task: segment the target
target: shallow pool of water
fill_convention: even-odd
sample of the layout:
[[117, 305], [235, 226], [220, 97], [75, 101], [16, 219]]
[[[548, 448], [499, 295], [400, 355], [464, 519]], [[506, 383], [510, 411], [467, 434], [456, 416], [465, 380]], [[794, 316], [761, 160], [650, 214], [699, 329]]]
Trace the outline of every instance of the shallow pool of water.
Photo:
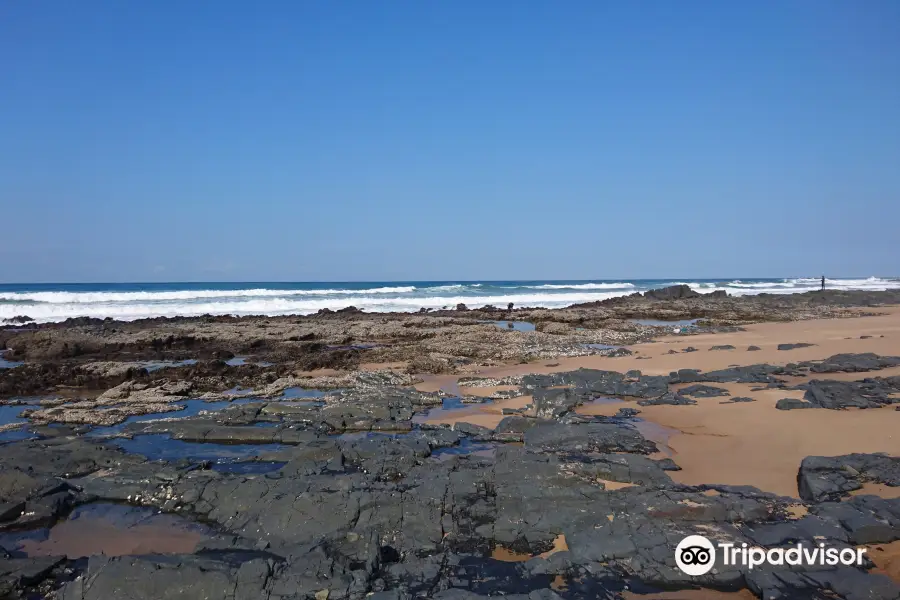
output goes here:
[[244, 474], [263, 474], [276, 471], [281, 468], [287, 463], [283, 461], [233, 461], [231, 462], [219, 462], [212, 465], [212, 470], [223, 473]]
[[491, 323], [503, 329], [508, 329], [516, 331], [527, 332], [535, 331], [535, 327], [534, 323], [523, 321], [514, 321], [498, 320], [496, 321], [482, 321], [485, 323]]
[[23, 362], [11, 361], [5, 359], [2, 353], [0, 353], [0, 369], [14, 368], [24, 364]]
[[676, 429], [661, 425], [657, 423], [639, 418], [634, 418], [632, 422], [636, 428], [645, 439], [652, 441], [656, 444], [659, 450], [668, 457], [673, 457], [676, 453], [669, 443], [670, 438], [680, 432]]
[[203, 461], [224, 462], [255, 457], [261, 453], [285, 449], [285, 445], [268, 443], [262, 444], [225, 444], [190, 442], [173, 439], [167, 434], [148, 434], [136, 436], [132, 439], [124, 438], [116, 438], [108, 442], [121, 448], [127, 452], [142, 455], [151, 460], [174, 460], [185, 459], [195, 461]]
[[119, 434], [129, 424], [168, 418], [186, 418], [196, 416], [203, 412], [221, 410], [233, 405], [245, 404], [260, 401], [253, 398], [241, 398], [236, 400], [208, 402], [198, 399], [183, 401], [175, 404], [186, 406], [183, 410], [165, 412], [151, 413], [129, 417], [123, 422], [113, 426], [105, 427], [96, 427], [89, 432], [88, 436], [107, 436]]
[[442, 402], [442, 406], [432, 408], [414, 415], [411, 421], [418, 424], [425, 423], [443, 416], [452, 416], [457, 417], [461, 415], [474, 414], [480, 414], [482, 407], [495, 403], [492, 399], [482, 403], [463, 403], [461, 398], [455, 397], [453, 398], [444, 398]]
[[33, 410], [41, 408], [36, 405], [5, 405], [0, 407], [0, 426], [16, 423], [28, 423], [27, 419], [18, 417], [20, 413], [25, 410]]
[[467, 438], [463, 438], [458, 445], [440, 448], [433, 450], [431, 456], [440, 461], [450, 460], [453, 456], [478, 456], [486, 458], [493, 458], [496, 454], [496, 450], [499, 444], [495, 442], [474, 442]]
[[[282, 397], [287, 399], [298, 398], [321, 398], [326, 396], [330, 392], [314, 389], [308, 389], [300, 387], [291, 387], [285, 389]], [[338, 391], [331, 391], [332, 395]]]
[[193, 553], [199, 543], [211, 537], [213, 533], [208, 528], [175, 515], [163, 514], [150, 508], [104, 503], [97, 503], [78, 507], [69, 516], [50, 527], [34, 530], [0, 533], [0, 546], [17, 557], [52, 556], [66, 556], [71, 559], [97, 555], [116, 556], [173, 553]]
[[637, 319], [631, 319], [631, 322], [642, 325], [649, 326], [678, 327], [676, 328], [689, 327], [694, 327], [700, 319], [672, 320]]
[[240, 366], [250, 364], [262, 367], [266, 367], [273, 366], [274, 363], [262, 361], [254, 362], [250, 362], [250, 357], [234, 357], [226, 361], [225, 361], [227, 365], [232, 366]]
[[182, 361], [150, 361], [142, 363], [142, 367], [149, 372], [151, 372], [166, 368], [174, 367], [187, 366], [197, 364], [197, 359], [187, 359]]

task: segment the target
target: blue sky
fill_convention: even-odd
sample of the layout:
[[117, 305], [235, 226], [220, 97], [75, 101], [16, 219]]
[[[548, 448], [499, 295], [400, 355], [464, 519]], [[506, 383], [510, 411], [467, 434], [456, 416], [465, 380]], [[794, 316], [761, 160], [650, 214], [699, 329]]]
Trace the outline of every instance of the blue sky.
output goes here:
[[627, 2], [399, 1], [81, 1], [5, 2], [0, 9], [0, 281], [333, 280], [692, 277], [900, 274], [900, 17], [896, 1]]

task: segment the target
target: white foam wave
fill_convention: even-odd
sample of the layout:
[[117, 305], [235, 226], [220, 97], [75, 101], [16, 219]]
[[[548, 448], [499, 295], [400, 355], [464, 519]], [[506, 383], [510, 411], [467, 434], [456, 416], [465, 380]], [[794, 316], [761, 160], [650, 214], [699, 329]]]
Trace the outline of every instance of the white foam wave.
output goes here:
[[[451, 308], [462, 302], [472, 309], [487, 305], [504, 306], [511, 302], [520, 307], [554, 308], [626, 295], [636, 290], [648, 290], [648, 284], [618, 283], [550, 284], [500, 288], [485, 284], [483, 290], [478, 289], [479, 284], [452, 284], [421, 288], [413, 286], [388, 286], [357, 290], [323, 289], [311, 290], [255, 289], [231, 290], [181, 290], [150, 292], [0, 292], [0, 322], [24, 314], [39, 322], [61, 321], [73, 317], [110, 317], [123, 320], [164, 316], [195, 316], [205, 314], [261, 315], [310, 314], [325, 308], [335, 310], [352, 305], [369, 312], [413, 312], [423, 308]], [[735, 296], [765, 293], [780, 294], [798, 293], [818, 289], [821, 281], [815, 278], [796, 278], [777, 281], [677, 282], [651, 285], [655, 287], [684, 284], [703, 293], [724, 290]], [[900, 279], [871, 278], [826, 280], [826, 288], [840, 290], [877, 290], [900, 289]]]
[[553, 290], [557, 289], [562, 290], [566, 289], [581, 290], [619, 289], [631, 289], [635, 288], [635, 284], [622, 282], [624, 283], [595, 283], [573, 284], [548, 284], [532, 286], [521, 286], [521, 288], [538, 289]]
[[57, 322], [73, 317], [110, 317], [121, 320], [129, 320], [162, 316], [197, 316], [205, 314], [261, 315], [312, 314], [324, 308], [335, 310], [351, 305], [370, 312], [414, 312], [423, 307], [437, 309], [454, 307], [461, 302], [473, 309], [489, 304], [502, 305], [512, 302], [518, 306], [553, 308], [563, 307], [574, 303], [589, 302], [620, 295], [614, 292], [603, 293], [535, 294], [515, 294], [472, 297], [468, 296], [442, 296], [391, 298], [372, 296], [360, 296], [349, 298], [294, 299], [281, 297], [261, 298], [250, 298], [240, 301], [205, 302], [135, 303], [101, 303], [93, 304], [79, 303], [65, 304], [55, 303], [37, 304], [25, 307], [18, 305], [0, 305], [0, 320], [7, 319], [25, 312], [37, 322]]

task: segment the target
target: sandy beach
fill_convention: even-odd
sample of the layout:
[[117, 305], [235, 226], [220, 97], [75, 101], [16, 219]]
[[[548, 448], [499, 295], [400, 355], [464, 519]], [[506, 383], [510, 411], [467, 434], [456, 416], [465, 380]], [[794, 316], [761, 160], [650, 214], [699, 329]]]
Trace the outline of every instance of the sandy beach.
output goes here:
[[[759, 389], [755, 384], [729, 383], [715, 385], [727, 389], [732, 397], [750, 397], [755, 402], [729, 403], [726, 398], [698, 398], [695, 406], [637, 406], [634, 400], [585, 404], [578, 409], [580, 414], [613, 416], [620, 408], [628, 406], [641, 409], [640, 418], [661, 427], [647, 435], [669, 446], [682, 470], [671, 474], [675, 480], [687, 484], [751, 485], [779, 495], [797, 497], [797, 467], [809, 455], [834, 456], [856, 452], [900, 455], [900, 413], [891, 406], [875, 409], [782, 411], [775, 408], [775, 402], [784, 397], [802, 398], [803, 390]], [[645, 374], [660, 375], [687, 368], [705, 371], [755, 364], [785, 365], [801, 361], [818, 360], [840, 353], [874, 353], [882, 355], [900, 355], [900, 308], [881, 309], [878, 316], [746, 325], [746, 331], [688, 336], [674, 335], [629, 347], [635, 354], [625, 357], [578, 357], [484, 369], [477, 376], [496, 378], [532, 373], [554, 373], [583, 368], [625, 371], [636, 369]], [[444, 423], [467, 422], [493, 428], [503, 419], [502, 408], [521, 408], [531, 401], [527, 396], [451, 411], [443, 411], [425, 422]], [[873, 373], [828, 373], [827, 379], [852, 381], [871, 376], [886, 377], [900, 375], [900, 366]], [[426, 376], [418, 388], [425, 391], [454, 389], [456, 376]], [[778, 344], [805, 343], [811, 346], [779, 351]], [[464, 388], [466, 393], [489, 395], [494, 389]], [[897, 488], [870, 488], [875, 495], [892, 494]], [[734, 345], [734, 350], [710, 350], [715, 346]], [[698, 351], [683, 353], [689, 347]], [[760, 350], [747, 351], [753, 345]]]

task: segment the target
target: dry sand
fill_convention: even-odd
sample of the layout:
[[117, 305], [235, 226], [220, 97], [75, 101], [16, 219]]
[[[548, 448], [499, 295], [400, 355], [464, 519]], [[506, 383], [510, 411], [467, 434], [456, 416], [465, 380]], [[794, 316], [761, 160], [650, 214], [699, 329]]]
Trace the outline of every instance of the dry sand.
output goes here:
[[883, 574], [900, 583], [900, 541], [896, 541], [888, 544], [880, 544], [869, 547], [866, 556], [877, 566], [870, 572]]
[[[778, 398], [803, 396], [803, 391], [766, 390], [753, 392], [749, 384], [715, 384], [728, 389], [732, 396], [749, 396], [756, 402], [722, 404], [727, 398], [697, 399], [697, 406], [640, 406], [644, 435], [655, 442], [683, 468], [671, 474], [675, 480], [689, 484], [715, 484], [750, 485], [779, 494], [797, 497], [797, 470], [802, 459], [810, 455], [832, 456], [856, 452], [882, 452], [900, 455], [900, 413], [892, 408], [836, 411], [823, 409], [786, 411], [774, 409]], [[900, 355], [900, 308], [890, 308], [878, 316], [749, 325], [744, 332], [665, 337], [653, 342], [632, 347], [638, 354], [626, 357], [610, 358], [598, 356], [562, 358], [557, 361], [498, 367], [483, 369], [478, 376], [495, 377], [529, 373], [547, 373], [573, 370], [582, 367], [620, 371], [638, 369], [647, 374], [665, 374], [681, 368], [709, 370], [760, 363], [779, 365], [807, 360], [819, 360], [838, 353], [872, 352], [883, 355]], [[527, 396], [454, 411], [445, 411], [429, 416], [428, 423], [468, 422], [493, 428], [502, 418], [502, 407], [521, 407], [531, 401]], [[613, 415], [621, 406], [637, 406], [634, 401], [589, 403], [578, 410], [584, 414]], [[418, 386], [422, 390], [455, 389], [456, 376], [431, 376]], [[827, 374], [820, 378], [855, 380], [877, 376], [900, 375], [900, 368], [868, 373]], [[778, 344], [801, 342], [816, 345], [787, 351], [776, 350]], [[872, 485], [867, 492], [882, 495], [897, 494], [900, 490]], [[710, 351], [712, 345], [734, 345], [736, 350]], [[699, 351], [681, 354], [688, 345]], [[747, 351], [750, 345], [760, 346], [760, 351]]]

